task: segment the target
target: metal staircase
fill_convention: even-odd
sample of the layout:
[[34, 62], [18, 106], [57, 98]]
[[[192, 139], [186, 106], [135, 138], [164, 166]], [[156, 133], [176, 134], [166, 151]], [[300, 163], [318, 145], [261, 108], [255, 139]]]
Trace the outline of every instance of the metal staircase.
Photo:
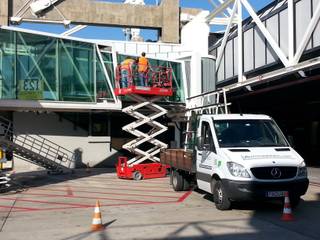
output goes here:
[[[160, 159], [156, 156], [162, 148], [167, 148], [167, 144], [166, 144], [154, 138], [166, 131], [167, 127], [154, 120], [166, 114], [167, 110], [158, 105], [153, 102], [155, 102], [162, 98], [162, 96], [147, 97], [134, 94], [129, 95], [131, 99], [137, 102], [137, 103], [127, 107], [122, 110], [125, 113], [137, 119], [137, 120], [123, 127], [122, 129], [136, 136], [137, 138], [123, 145], [123, 148], [131, 152], [136, 154], [137, 156], [133, 158], [128, 161], [128, 166], [141, 163], [148, 159], [154, 162], [160, 162]], [[146, 142], [150, 143], [155, 146], [146, 151], [138, 147]], [[147, 124], [152, 128], [146, 133], [137, 129], [141, 126]], [[154, 112], [149, 115], [145, 115], [141, 113], [142, 108], [144, 110], [150, 110], [147, 112]]]
[[74, 167], [75, 161], [73, 152], [66, 149], [52, 142], [41, 136], [37, 135], [20, 134], [14, 131], [12, 122], [4, 117], [0, 117], [0, 125], [2, 129], [2, 133], [0, 137], [0, 146], [5, 149], [13, 151], [16, 156], [24, 160], [42, 167], [46, 169], [51, 172], [66, 172], [71, 171], [70, 169]]

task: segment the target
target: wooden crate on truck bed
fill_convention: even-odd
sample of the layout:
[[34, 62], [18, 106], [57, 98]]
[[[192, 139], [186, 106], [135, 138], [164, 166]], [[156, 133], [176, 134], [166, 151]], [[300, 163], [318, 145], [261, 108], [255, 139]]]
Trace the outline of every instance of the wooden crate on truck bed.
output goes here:
[[169, 165], [174, 168], [190, 172], [195, 172], [195, 166], [194, 162], [193, 151], [188, 150], [186, 151], [183, 149], [165, 149], [160, 151], [160, 163]]

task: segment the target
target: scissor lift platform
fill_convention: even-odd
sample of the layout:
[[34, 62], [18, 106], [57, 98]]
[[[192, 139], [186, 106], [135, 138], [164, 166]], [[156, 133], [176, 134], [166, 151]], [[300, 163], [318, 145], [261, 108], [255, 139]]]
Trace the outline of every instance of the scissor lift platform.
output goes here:
[[115, 95], [120, 96], [122, 96], [132, 94], [144, 95], [163, 96], [172, 96], [173, 94], [172, 88], [151, 87], [139, 86], [129, 86], [131, 87], [123, 88], [116, 88], [115, 91]]
[[[121, 110], [137, 120], [121, 128], [137, 138], [123, 145], [123, 148], [137, 155], [129, 160], [125, 157], [120, 157], [116, 166], [118, 178], [134, 179], [137, 180], [149, 178], [162, 177], [166, 176], [166, 166], [162, 165], [158, 156], [161, 149], [168, 148], [166, 144], [155, 138], [157, 136], [168, 130], [167, 127], [154, 120], [166, 114], [167, 110], [155, 103], [159, 100], [164, 97], [173, 95], [172, 80], [172, 69], [167, 67], [156, 67], [152, 66], [143, 76], [143, 83], [140, 78], [139, 74], [126, 67], [125, 71], [119, 66], [116, 72], [115, 94], [118, 96], [125, 96], [134, 101], [135, 103]], [[151, 145], [149, 149], [141, 148], [141, 144], [150, 143]], [[142, 125], [148, 125], [147, 129], [149, 128], [148, 132], [144, 132], [140, 129]], [[148, 159], [152, 163], [145, 163]], [[143, 86], [137, 85], [138, 81]]]

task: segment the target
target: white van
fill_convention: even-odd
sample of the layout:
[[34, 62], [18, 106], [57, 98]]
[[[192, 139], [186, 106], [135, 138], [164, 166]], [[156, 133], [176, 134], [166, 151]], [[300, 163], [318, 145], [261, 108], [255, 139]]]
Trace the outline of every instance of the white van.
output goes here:
[[283, 198], [285, 191], [289, 191], [291, 203], [294, 206], [298, 204], [301, 196], [306, 193], [309, 183], [306, 166], [304, 160], [290, 145], [277, 125], [269, 116], [263, 115], [239, 114], [220, 114], [216, 115], [200, 115], [196, 134], [197, 142], [193, 150], [171, 149], [164, 150], [161, 154], [161, 163], [171, 165], [171, 174], [172, 186], [176, 191], [187, 190], [192, 182], [196, 182], [198, 188], [212, 194], [217, 209], [223, 210], [230, 209], [234, 201], [249, 201], [270, 198]]

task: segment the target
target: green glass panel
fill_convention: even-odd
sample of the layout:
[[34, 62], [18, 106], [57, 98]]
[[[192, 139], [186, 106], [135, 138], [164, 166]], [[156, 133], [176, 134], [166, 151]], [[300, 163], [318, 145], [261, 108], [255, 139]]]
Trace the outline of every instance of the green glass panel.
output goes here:
[[103, 59], [108, 75], [109, 75], [112, 86], [114, 87], [115, 84], [114, 80], [115, 76], [113, 62], [112, 54], [110, 53], [102, 52], [102, 55]]
[[[113, 99], [111, 90], [107, 81], [107, 78], [104, 72], [103, 66], [102, 65], [99, 59], [97, 59], [96, 64], [97, 62], [96, 69], [96, 81], [97, 99]], [[103, 58], [105, 67], [109, 76], [112, 85], [113, 87], [114, 71], [113, 71], [112, 54], [110, 53], [102, 53]]]
[[50, 37], [25, 33], [17, 32], [17, 66], [16, 70], [17, 78], [18, 90], [17, 98], [23, 100], [58, 100], [58, 87], [59, 83], [56, 74], [57, 69], [56, 58], [56, 39]]
[[15, 44], [15, 33], [11, 31], [0, 29], [0, 99], [15, 99], [16, 97], [15, 68], [15, 53], [16, 49]]
[[88, 102], [95, 102], [94, 79], [94, 70], [93, 52], [94, 48], [92, 44], [83, 43], [74, 41], [64, 40], [59, 40], [59, 60], [61, 84], [61, 93], [60, 100], [65, 101]]

